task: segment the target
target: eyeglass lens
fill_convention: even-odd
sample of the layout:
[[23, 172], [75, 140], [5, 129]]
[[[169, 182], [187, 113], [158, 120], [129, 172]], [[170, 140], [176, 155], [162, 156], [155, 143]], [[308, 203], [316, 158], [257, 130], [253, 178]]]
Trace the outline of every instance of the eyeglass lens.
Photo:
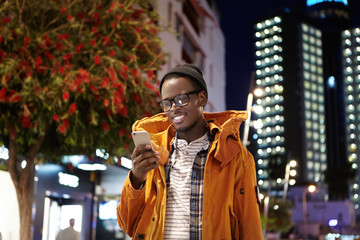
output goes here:
[[189, 98], [187, 94], [180, 94], [171, 99], [163, 100], [160, 105], [164, 112], [165, 111], [169, 111], [171, 109], [173, 101], [177, 106], [181, 107], [182, 106], [186, 106], [188, 104]]

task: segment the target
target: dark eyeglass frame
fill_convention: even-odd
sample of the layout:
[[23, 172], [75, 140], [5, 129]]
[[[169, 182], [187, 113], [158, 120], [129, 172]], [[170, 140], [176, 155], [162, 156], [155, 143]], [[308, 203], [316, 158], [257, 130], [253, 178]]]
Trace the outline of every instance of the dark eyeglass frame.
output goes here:
[[[190, 95], [199, 93], [204, 90], [194, 90], [196, 91], [192, 91], [185, 93], [179, 94], [174, 97], [170, 99], [165, 99], [159, 102], [158, 103], [161, 108], [164, 112], [166, 112], [170, 111], [173, 105], [174, 102], [176, 106], [181, 107], [187, 106], [189, 103], [189, 97]], [[187, 97], [187, 101], [186, 104], [178, 104], [175, 99], [180, 97], [181, 96], [185, 96]], [[163, 102], [170, 102], [170, 108], [166, 110], [164, 108]]]

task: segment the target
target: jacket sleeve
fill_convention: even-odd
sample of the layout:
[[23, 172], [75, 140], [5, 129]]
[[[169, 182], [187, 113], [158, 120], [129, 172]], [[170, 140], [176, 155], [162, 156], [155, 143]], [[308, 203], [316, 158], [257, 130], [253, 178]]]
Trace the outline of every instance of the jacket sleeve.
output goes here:
[[236, 187], [235, 200], [234, 209], [239, 221], [239, 225], [240, 239], [245, 240], [259, 240], [263, 239], [262, 235], [262, 231], [260, 218], [259, 203], [257, 185], [255, 163], [252, 155], [245, 147], [241, 146], [241, 152], [238, 166], [240, 168], [237, 172], [238, 183], [240, 186], [240, 188]]
[[130, 177], [131, 171], [130, 171], [124, 183], [124, 184], [119, 205], [117, 207], [117, 215], [118, 223], [121, 229], [127, 234], [131, 237], [133, 236], [140, 218], [141, 218], [141, 214], [145, 205], [145, 187], [139, 190], [134, 189], [130, 181]]

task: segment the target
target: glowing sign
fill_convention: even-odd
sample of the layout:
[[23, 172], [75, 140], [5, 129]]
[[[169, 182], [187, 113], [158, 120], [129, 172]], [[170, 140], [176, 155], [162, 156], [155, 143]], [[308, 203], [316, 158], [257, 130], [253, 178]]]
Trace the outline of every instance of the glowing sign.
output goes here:
[[69, 174], [63, 173], [64, 172], [60, 172], [58, 173], [59, 179], [59, 183], [63, 185], [75, 188], [79, 185], [79, 178], [77, 176]]
[[335, 2], [342, 3], [346, 6], [348, 6], [348, 1], [346, 0], [307, 0], [307, 6], [311, 6], [319, 3], [326, 2]]
[[338, 220], [336, 219], [330, 219], [328, 222], [328, 226], [333, 227], [337, 226], [338, 224]]

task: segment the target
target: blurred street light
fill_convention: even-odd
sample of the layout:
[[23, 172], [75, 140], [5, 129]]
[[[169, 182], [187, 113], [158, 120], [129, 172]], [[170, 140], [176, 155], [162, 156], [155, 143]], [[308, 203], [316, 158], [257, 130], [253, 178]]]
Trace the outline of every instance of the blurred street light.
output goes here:
[[296, 168], [297, 164], [296, 160], [291, 160], [286, 164], [285, 171], [285, 181], [284, 186], [283, 199], [286, 199], [287, 195], [288, 187], [288, 185], [293, 185], [297, 182], [296, 181], [294, 178], [297, 174]]

